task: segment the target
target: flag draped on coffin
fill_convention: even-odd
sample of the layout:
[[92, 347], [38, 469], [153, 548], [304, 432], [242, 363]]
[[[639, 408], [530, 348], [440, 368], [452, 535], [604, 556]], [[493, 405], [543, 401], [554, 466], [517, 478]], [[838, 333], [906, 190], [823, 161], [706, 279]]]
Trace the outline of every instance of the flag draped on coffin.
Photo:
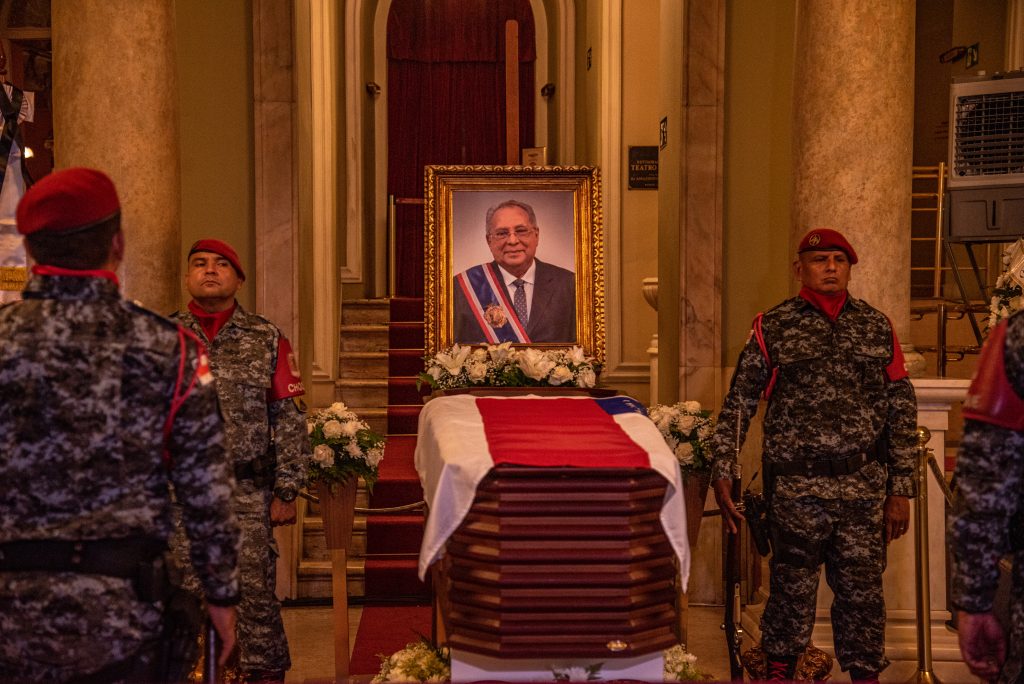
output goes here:
[[597, 399], [586, 397], [516, 397], [502, 398], [459, 395], [435, 398], [426, 405], [421, 414], [415, 461], [430, 511], [420, 555], [419, 572], [422, 579], [430, 566], [442, 553], [446, 539], [454, 532], [472, 505], [477, 485], [495, 465], [601, 468], [650, 468], [662, 475], [668, 483], [660, 520], [678, 558], [684, 585], [688, 576], [689, 554], [679, 465], [640, 403], [626, 396]]

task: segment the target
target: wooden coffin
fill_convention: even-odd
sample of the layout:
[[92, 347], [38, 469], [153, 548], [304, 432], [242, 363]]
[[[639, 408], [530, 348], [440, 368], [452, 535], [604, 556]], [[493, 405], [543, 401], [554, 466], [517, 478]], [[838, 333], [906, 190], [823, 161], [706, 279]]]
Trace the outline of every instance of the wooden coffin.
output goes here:
[[496, 468], [479, 484], [473, 506], [455, 533], [448, 539], [443, 558], [434, 565], [432, 575], [449, 644], [454, 649], [500, 658], [637, 657], [662, 650], [677, 643], [677, 566], [674, 552], [659, 519], [667, 483], [658, 473], [644, 469], [539, 468], [504, 466]]

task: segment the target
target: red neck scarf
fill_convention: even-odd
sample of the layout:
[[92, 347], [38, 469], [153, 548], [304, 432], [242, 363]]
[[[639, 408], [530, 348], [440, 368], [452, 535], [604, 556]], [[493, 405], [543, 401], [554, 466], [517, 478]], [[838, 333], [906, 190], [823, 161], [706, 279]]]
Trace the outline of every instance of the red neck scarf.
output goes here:
[[829, 295], [816, 292], [805, 286], [799, 291], [799, 296], [811, 304], [816, 308], [823, 313], [834, 323], [837, 319], [839, 314], [847, 300], [847, 290], [833, 295]]
[[119, 281], [117, 275], [112, 271], [96, 269], [88, 270], [81, 270], [64, 268], [51, 265], [41, 264], [34, 264], [31, 269], [33, 274], [45, 276], [93, 277], [106, 279], [112, 282], [119, 287]]
[[219, 312], [208, 312], [203, 309], [193, 300], [188, 303], [189, 310], [195, 315], [199, 322], [209, 341], [213, 341], [219, 331], [230, 318], [237, 307], [237, 301], [229, 309]]

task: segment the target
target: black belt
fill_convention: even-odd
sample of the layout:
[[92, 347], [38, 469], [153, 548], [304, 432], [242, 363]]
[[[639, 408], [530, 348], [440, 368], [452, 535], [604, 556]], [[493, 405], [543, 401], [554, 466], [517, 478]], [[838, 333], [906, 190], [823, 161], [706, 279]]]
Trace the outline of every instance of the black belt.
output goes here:
[[765, 468], [770, 470], [772, 476], [803, 476], [807, 477], [818, 476], [836, 476], [853, 474], [869, 463], [878, 460], [874, 453], [857, 453], [845, 458], [832, 460], [812, 459], [779, 463], [766, 464]]
[[96, 574], [134, 580], [138, 576], [140, 563], [150, 562], [167, 549], [166, 542], [144, 537], [129, 537], [125, 538], [82, 541], [48, 540], [28, 540], [0, 543], [0, 571], [16, 572], [23, 571], [62, 572], [73, 572], [85, 574]]

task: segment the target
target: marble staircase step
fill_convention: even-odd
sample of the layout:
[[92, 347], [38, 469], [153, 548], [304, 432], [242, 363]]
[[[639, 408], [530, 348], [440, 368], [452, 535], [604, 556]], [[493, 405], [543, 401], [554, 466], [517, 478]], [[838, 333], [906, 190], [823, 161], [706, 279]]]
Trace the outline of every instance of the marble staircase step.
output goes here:
[[340, 352], [386, 352], [388, 348], [388, 342], [389, 326], [385, 324], [359, 324], [340, 326]]
[[389, 304], [387, 299], [354, 299], [342, 301], [342, 311], [343, 323], [348, 325], [359, 324], [383, 324], [387, 322], [389, 317]]
[[339, 378], [344, 379], [377, 378], [387, 377], [388, 373], [388, 353], [383, 351], [342, 351], [339, 355]]
[[387, 379], [369, 378], [360, 379], [340, 379], [335, 382], [335, 395], [348, 406], [355, 407], [383, 407], [387, 405], [388, 383]]

